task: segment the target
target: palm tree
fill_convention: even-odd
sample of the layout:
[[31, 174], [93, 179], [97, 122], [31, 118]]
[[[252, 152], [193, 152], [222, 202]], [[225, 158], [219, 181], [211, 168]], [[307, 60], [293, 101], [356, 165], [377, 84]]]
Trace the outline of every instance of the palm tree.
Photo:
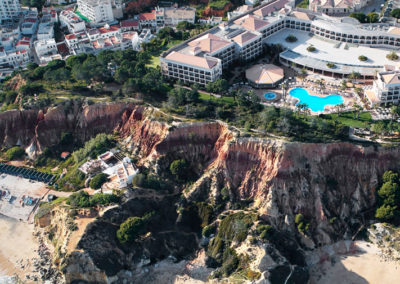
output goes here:
[[339, 118], [341, 113], [342, 112], [345, 107], [346, 106], [342, 103], [337, 105], [336, 104], [338, 116]]
[[363, 94], [363, 89], [358, 87], [353, 90], [359, 95]]
[[393, 121], [396, 114], [398, 114], [399, 110], [399, 107], [394, 105], [390, 108], [391, 114], [391, 120]]
[[324, 79], [320, 79], [315, 82], [318, 84], [318, 85], [320, 89], [320, 90], [324, 90], [325, 88], [325, 80]]
[[341, 90], [343, 91], [347, 89], [347, 82], [344, 80], [342, 80], [341, 83]]
[[306, 78], [307, 74], [307, 72], [305, 68], [302, 68], [299, 73], [299, 77], [300, 77], [303, 82], [305, 78]]
[[361, 78], [361, 74], [357, 72], [355, 72], [353, 71], [352, 73], [348, 75], [348, 78], [352, 80], [358, 79]]
[[303, 111], [304, 119], [308, 114], [309, 116], [311, 112], [307, 104], [303, 104], [305, 105], [305, 107]]
[[300, 117], [300, 113], [302, 109], [302, 104], [299, 103], [295, 105], [297, 116]]
[[355, 110], [354, 115], [354, 119], [358, 119], [357, 120], [359, 119], [359, 115], [362, 109], [363, 109], [362, 106], [356, 103], [354, 103], [353, 107]]
[[285, 103], [286, 101], [286, 94], [288, 87], [287, 83], [285, 82], [284, 81], [281, 85], [282, 92], [282, 96]]

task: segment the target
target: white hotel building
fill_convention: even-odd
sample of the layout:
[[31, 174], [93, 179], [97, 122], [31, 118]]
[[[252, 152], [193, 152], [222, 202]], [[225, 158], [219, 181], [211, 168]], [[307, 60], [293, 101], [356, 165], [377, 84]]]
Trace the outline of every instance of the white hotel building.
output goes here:
[[78, 0], [77, 2], [79, 11], [82, 15], [86, 17], [95, 24], [111, 22], [114, 21], [113, 9], [112, 8], [111, 0]]
[[367, 90], [366, 93], [368, 99], [370, 100], [371, 104], [384, 103], [394, 103], [398, 104], [400, 101], [400, 70], [396, 69], [394, 70], [386, 70], [377, 74], [377, 78], [378, 79], [374, 80], [372, 90]]
[[20, 16], [21, 10], [20, 0], [1, 0], [0, 3], [0, 23], [4, 21], [8, 21], [16, 19]]
[[[196, 76], [191, 76], [190, 71], [199, 69], [198, 65], [190, 62], [198, 62], [200, 57], [209, 61], [220, 59], [224, 70], [233, 62], [246, 62], [254, 60], [270, 44], [281, 44], [285, 50], [279, 56], [282, 64], [299, 68], [304, 68], [312, 72], [332, 77], [343, 78], [354, 72], [359, 72], [364, 79], [374, 79], [377, 73], [383, 70], [385, 65], [394, 64], [385, 57], [392, 50], [397, 50], [400, 46], [400, 28], [386, 24], [360, 24], [356, 19], [347, 17], [341, 18], [334, 18], [323, 14], [302, 9], [293, 9], [290, 0], [278, 0], [262, 5], [207, 31], [172, 48], [161, 55], [161, 64], [163, 75], [192, 83], [206, 84], [214, 79], [213, 77], [201, 78], [200, 82]], [[285, 38], [290, 34], [295, 35], [298, 39], [295, 43], [286, 42]], [[186, 72], [176, 73], [177, 66], [190, 68]], [[219, 72], [214, 72], [217, 65], [211, 64], [207, 71], [215, 74]], [[360, 54], [368, 57], [368, 61], [362, 62], [357, 59]], [[317, 48], [317, 52], [310, 52], [306, 50], [311, 44]], [[334, 63], [334, 67], [328, 67], [329, 63]]]

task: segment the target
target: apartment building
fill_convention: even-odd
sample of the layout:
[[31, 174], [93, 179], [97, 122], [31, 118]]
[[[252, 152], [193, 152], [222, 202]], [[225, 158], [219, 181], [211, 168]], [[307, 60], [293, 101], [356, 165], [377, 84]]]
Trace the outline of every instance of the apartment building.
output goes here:
[[5, 51], [4, 49], [0, 49], [0, 68], [15, 68], [27, 66], [25, 65], [29, 62], [30, 62], [31, 57], [30, 56], [30, 51], [25, 49], [20, 51], [21, 50]]
[[141, 29], [145, 28], [152, 29], [156, 29], [157, 25], [156, 15], [156, 11], [154, 10], [151, 12], [147, 13], [143, 13], [139, 14], [139, 21], [140, 27]]
[[54, 24], [52, 20], [52, 15], [50, 14], [45, 14], [47, 15], [43, 15], [40, 22], [37, 33], [37, 38], [38, 40], [49, 39], [54, 37]]
[[111, 0], [78, 0], [77, 2], [79, 11], [82, 15], [86, 17], [95, 24], [111, 22], [114, 21], [114, 17], [113, 12]]
[[78, 32], [86, 30], [86, 26], [84, 21], [74, 13], [72, 9], [67, 9], [62, 11], [61, 10], [59, 18], [61, 27], [67, 27], [69, 32], [72, 33], [78, 33]]
[[20, 17], [21, 11], [21, 6], [19, 0], [4, 0], [0, 1], [0, 23], [17, 19]]
[[[112, 25], [110, 26], [106, 24], [104, 27], [87, 30], [72, 34], [65, 35], [65, 42], [71, 54], [76, 55], [82, 53], [91, 53], [95, 54], [103, 50], [112, 50], [139, 49], [140, 42], [139, 35], [134, 31], [127, 31], [123, 32], [120, 25]], [[146, 30], [144, 30], [145, 34]]]
[[37, 57], [39, 58], [44, 55], [55, 54], [58, 52], [57, 47], [55, 40], [56, 39], [44, 39], [46, 40], [41, 40], [35, 41], [35, 43], [34, 44]]
[[180, 22], [184, 21], [195, 24], [195, 19], [196, 9], [188, 7], [183, 7], [179, 8], [173, 7], [169, 7], [167, 8], [161, 8], [163, 11], [163, 16], [162, 14], [163, 22], [164, 26], [175, 26], [179, 24]]

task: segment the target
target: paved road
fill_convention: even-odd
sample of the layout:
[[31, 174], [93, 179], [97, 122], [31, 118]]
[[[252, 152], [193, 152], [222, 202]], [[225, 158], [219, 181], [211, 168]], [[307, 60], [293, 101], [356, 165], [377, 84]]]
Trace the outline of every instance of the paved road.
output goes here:
[[361, 12], [365, 14], [367, 14], [371, 12], [375, 12], [379, 14], [381, 10], [381, 5], [385, 3], [385, 0], [371, 0], [371, 4], [359, 10], [361, 11], [358, 12]]

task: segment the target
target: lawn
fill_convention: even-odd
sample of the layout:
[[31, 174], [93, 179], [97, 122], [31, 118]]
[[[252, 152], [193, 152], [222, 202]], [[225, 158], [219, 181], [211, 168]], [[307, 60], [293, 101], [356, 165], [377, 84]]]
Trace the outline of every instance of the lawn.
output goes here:
[[[219, 98], [212, 96], [211, 95], [211, 100], [212, 100], [219, 103], [226, 104], [233, 104], [234, 102], [234, 97], [229, 97], [223, 96]], [[202, 100], [210, 100], [210, 95], [203, 92], [199, 91], [199, 98]]]
[[167, 50], [176, 45], [180, 44], [183, 41], [181, 40], [170, 40], [167, 45], [163, 46], [161, 49], [156, 52], [153, 52], [152, 51], [150, 60], [148, 64], [145, 65], [148, 67], [158, 68], [156, 67], [159, 66], [160, 66], [160, 57], [161, 53]]
[[149, 64], [147, 64], [147, 67], [150, 67], [157, 68], [157, 66], [160, 66], [160, 57], [158, 56], [152, 56], [150, 60]]
[[368, 112], [364, 112], [360, 113], [359, 118], [358, 120], [354, 118], [354, 112], [344, 112], [346, 113], [341, 113], [339, 118], [337, 114], [333, 114], [325, 115], [326, 118], [339, 121], [341, 123], [348, 126], [358, 128], [365, 128], [369, 127], [372, 122], [372, 118], [370, 113]]

